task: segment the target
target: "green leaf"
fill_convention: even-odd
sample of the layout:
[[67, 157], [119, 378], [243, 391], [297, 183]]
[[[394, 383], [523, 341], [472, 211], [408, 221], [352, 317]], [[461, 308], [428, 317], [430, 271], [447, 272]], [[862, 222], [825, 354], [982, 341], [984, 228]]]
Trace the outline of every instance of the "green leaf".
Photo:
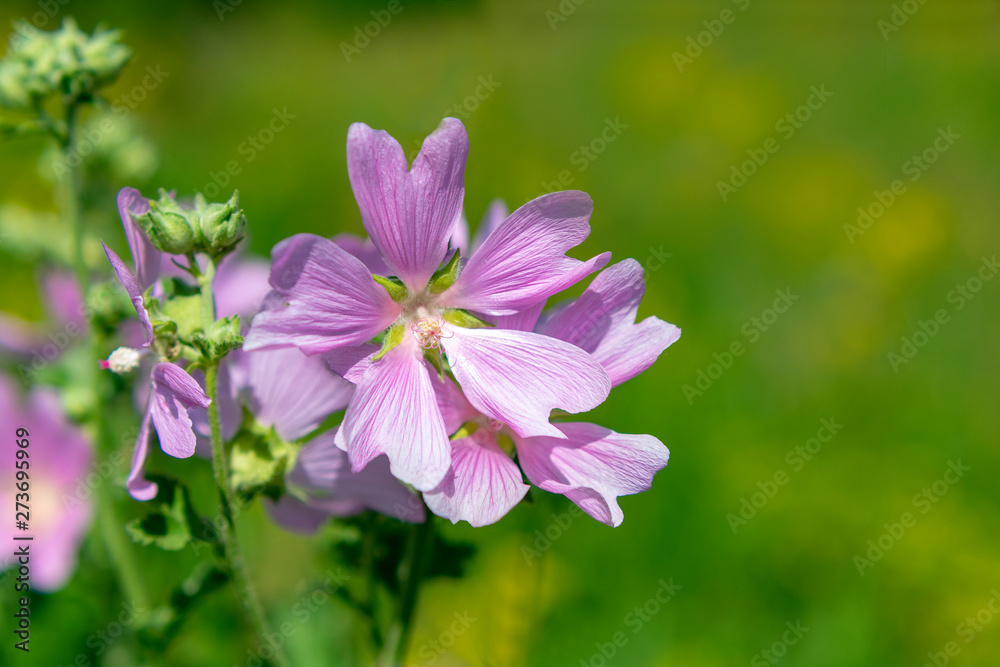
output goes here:
[[188, 578], [179, 585], [170, 595], [169, 603], [153, 610], [147, 623], [140, 629], [141, 639], [145, 645], [158, 647], [162, 652], [178, 633], [189, 614], [198, 603], [227, 584], [230, 576], [217, 566], [200, 563]]
[[397, 279], [390, 277], [384, 277], [377, 274], [371, 274], [374, 281], [383, 286], [394, 301], [399, 302], [403, 301], [407, 295], [407, 289], [402, 282]]
[[459, 275], [460, 263], [460, 252], [457, 248], [446, 266], [440, 269], [433, 274], [429, 284], [430, 288], [430, 292], [435, 294], [443, 292], [455, 283]]
[[284, 473], [294, 462], [294, 455], [287, 443], [283, 443], [271, 428], [267, 433], [257, 433], [250, 431], [241, 431], [233, 441], [230, 463], [231, 482], [235, 490], [247, 498], [262, 493], [276, 500], [284, 491]]
[[202, 329], [202, 302], [200, 294], [188, 296], [181, 296], [177, 295], [161, 304], [160, 311], [166, 319], [176, 322], [178, 334], [183, 337], [188, 337]]
[[201, 525], [201, 520], [191, 507], [189, 495], [186, 487], [169, 478], [150, 475], [149, 479], [158, 485], [157, 495], [151, 503], [156, 509], [140, 519], [136, 519], [125, 525], [126, 531], [135, 542], [149, 546], [156, 546], [167, 551], [176, 551], [182, 549], [192, 541], [191, 525]]

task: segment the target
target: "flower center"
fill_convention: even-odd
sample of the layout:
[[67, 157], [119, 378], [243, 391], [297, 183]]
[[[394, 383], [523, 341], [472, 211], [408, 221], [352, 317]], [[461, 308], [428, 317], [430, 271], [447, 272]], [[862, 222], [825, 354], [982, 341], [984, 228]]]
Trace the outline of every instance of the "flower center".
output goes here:
[[434, 317], [423, 317], [410, 323], [410, 329], [416, 338], [419, 344], [425, 349], [438, 349], [442, 338], [451, 337], [441, 329], [445, 324], [444, 320]]
[[119, 375], [129, 373], [138, 366], [140, 358], [140, 352], [132, 348], [126, 347], [119, 347], [111, 353], [107, 360], [101, 363], [102, 368], [109, 369], [114, 373]]

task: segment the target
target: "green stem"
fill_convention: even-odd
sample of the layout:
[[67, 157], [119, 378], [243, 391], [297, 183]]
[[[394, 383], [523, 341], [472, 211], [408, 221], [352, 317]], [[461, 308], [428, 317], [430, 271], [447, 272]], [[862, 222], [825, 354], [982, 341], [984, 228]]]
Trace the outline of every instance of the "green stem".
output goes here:
[[75, 124], [76, 124], [77, 108], [75, 104], [69, 107], [66, 112], [66, 129], [62, 144], [65, 166], [69, 172], [60, 180], [65, 218], [70, 227], [71, 259], [81, 291], [85, 296], [89, 278], [84, 256], [82, 206], [79, 166], [72, 166], [72, 160], [80, 160], [76, 153]]
[[411, 525], [405, 558], [400, 570], [400, 579], [404, 583], [396, 618], [386, 634], [385, 648], [379, 664], [385, 667], [401, 667], [407, 651], [420, 589], [433, 548], [433, 535], [434, 529], [432, 515], [428, 510], [425, 523]]
[[[89, 275], [84, 256], [83, 209], [79, 168], [72, 165], [77, 150], [75, 132], [78, 106], [74, 102], [66, 108], [66, 125], [64, 134], [59, 132], [51, 118], [38, 106], [39, 115], [63, 153], [65, 165], [69, 171], [60, 181], [58, 190], [60, 207], [70, 233], [70, 257], [82, 297], [86, 299], [89, 286]], [[137, 609], [139, 626], [145, 623], [150, 611], [145, 582], [140, 573], [115, 508], [113, 496], [102, 482], [96, 489], [97, 520], [107, 556], [122, 595]], [[99, 455], [108, 455], [112, 448], [107, 446], [107, 429], [101, 403], [105, 393], [104, 377], [98, 370], [98, 362], [101, 358], [100, 339], [88, 320], [84, 343], [89, 349], [90, 362], [87, 366], [85, 384], [91, 388], [94, 400], [90, 416], [96, 448]]]
[[[208, 409], [211, 437], [214, 476], [219, 491], [220, 505], [223, 526], [220, 535], [225, 559], [245, 614], [253, 627], [258, 640], [263, 645], [272, 634], [264, 611], [248, 571], [243, 553], [236, 536], [233, 514], [234, 499], [229, 482], [229, 467], [221, 436], [218, 401], [218, 361], [212, 361], [205, 370], [206, 391], [211, 401]], [[206, 268], [199, 276], [203, 306], [203, 328], [207, 331], [215, 319], [212, 280], [214, 273], [214, 262], [209, 258]], [[282, 647], [271, 646], [274, 652], [272, 660], [278, 667], [291, 667]]]

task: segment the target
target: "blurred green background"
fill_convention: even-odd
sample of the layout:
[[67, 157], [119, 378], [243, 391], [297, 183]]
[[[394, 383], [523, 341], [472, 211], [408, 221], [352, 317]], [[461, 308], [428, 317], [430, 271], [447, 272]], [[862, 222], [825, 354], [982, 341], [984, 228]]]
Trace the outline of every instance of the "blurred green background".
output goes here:
[[[555, 521], [571, 504], [542, 492], [489, 528], [448, 527], [445, 533], [481, 547], [465, 580], [433, 583], [424, 590], [410, 662], [416, 665], [812, 665], [923, 665], [954, 640], [961, 652], [947, 660], [967, 667], [996, 665], [1000, 659], [1000, 617], [964, 633], [958, 625], [984, 608], [1000, 585], [1000, 508], [997, 503], [1000, 280], [987, 281], [959, 310], [952, 292], [999, 251], [1000, 6], [985, 0], [896, 3], [879, 2], [637, 1], [582, 0], [450, 2], [407, 0], [367, 44], [355, 37], [388, 3], [183, 2], [136, 4], [95, 0], [59, 6], [89, 31], [99, 22], [121, 28], [136, 57], [107, 97], [128, 95], [152, 67], [167, 74], [128, 115], [158, 148], [158, 167], [138, 186], [149, 196], [160, 186], [186, 194], [206, 188], [234, 160], [240, 170], [225, 187], [239, 189], [259, 255], [291, 233], [363, 231], [344, 167], [348, 124], [358, 120], [393, 133], [411, 157], [445, 114], [463, 118], [472, 141], [466, 175], [466, 213], [475, 222], [495, 196], [516, 206], [556, 186], [585, 190], [594, 198], [593, 232], [576, 257], [611, 249], [616, 260], [634, 256], [649, 269], [642, 315], [655, 314], [682, 327], [683, 336], [650, 371], [618, 388], [591, 419], [618, 431], [656, 434], [673, 456], [648, 493], [622, 499], [626, 522], [615, 530], [584, 517]], [[87, 556], [67, 590], [36, 601], [33, 664], [66, 665], [121, 609], [108, 583], [89, 577]], [[282, 533], [257, 510], [240, 520], [255, 577], [276, 621], [292, 617], [306, 585], [331, 565], [319, 543]], [[248, 655], [228, 589], [199, 609], [166, 658], [170, 665], [244, 665]], [[350, 613], [333, 600], [317, 607], [289, 642], [295, 665], [349, 665]], [[0, 148], [0, 202], [51, 209], [51, 191], [34, 171], [41, 140], [16, 140]], [[0, 281], [0, 308], [39, 318], [31, 262], [6, 258]], [[194, 555], [144, 553], [153, 593], [163, 595], [189, 572]], [[891, 359], [940, 308], [950, 316], [905, 365]], [[857, 220], [899, 178], [906, 188], [861, 235], [844, 228]], [[843, 426], [808, 462], [785, 456], [817, 435], [824, 418]], [[243, 143], [269, 125], [276, 108], [291, 119], [254, 157]], [[4, 2], [0, 25], [37, 14], [45, 3]], [[104, 236], [125, 249], [111, 199], [105, 203]], [[91, 664], [130, 665], [123, 640]], [[858, 561], [881, 536], [885, 554], [859, 575]], [[753, 174], [723, 200], [718, 183], [731, 180], [734, 169]], [[933, 485], [958, 460], [970, 469], [953, 485]], [[905, 511], [917, 517], [898, 539], [882, 537]], [[798, 297], [784, 314], [769, 313], [778, 289]], [[670, 578], [680, 589], [666, 605], [648, 603]], [[712, 366], [736, 341], [746, 350], [726, 368]], [[794, 644], [781, 644], [788, 623], [809, 629]], [[454, 613], [476, 619], [451, 642]], [[208, 481], [207, 465], [192, 461], [179, 468]], [[760, 505], [744, 524], [735, 522], [744, 500]], [[27, 664], [4, 640], [2, 664]], [[833, 94], [805, 111], [813, 86]], [[938, 131], [960, 135], [941, 152]], [[929, 150], [926, 171], [909, 161]], [[430, 642], [452, 644], [439, 657]]]

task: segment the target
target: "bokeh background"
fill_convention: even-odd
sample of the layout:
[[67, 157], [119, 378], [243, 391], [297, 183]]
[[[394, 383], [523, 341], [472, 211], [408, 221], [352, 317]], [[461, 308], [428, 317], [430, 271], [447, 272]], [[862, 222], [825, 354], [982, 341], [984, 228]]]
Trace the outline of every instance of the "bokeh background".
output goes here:
[[[496, 196], [515, 206], [551, 189], [581, 188], [594, 198], [593, 232], [576, 257], [611, 249], [616, 260], [634, 256], [649, 269], [643, 315], [655, 314], [682, 327], [683, 336], [650, 371], [618, 388], [591, 418], [618, 431], [655, 434], [671, 448], [671, 461], [648, 493], [622, 499], [625, 523], [615, 530], [584, 517], [554, 520], [572, 506], [542, 492], [491, 528], [447, 527], [446, 534], [479, 547], [465, 579], [434, 582], [424, 590], [410, 663], [443, 665], [783, 665], [844, 666], [923, 665], [953, 640], [961, 651], [948, 661], [968, 667], [996, 665], [1000, 659], [1000, 619], [982, 613], [972, 637], [958, 625], [983, 610], [1000, 585], [1000, 510], [998, 500], [1000, 279], [988, 280], [959, 310], [954, 292], [1000, 250], [1000, 125], [1000, 6], [991, 0], [907, 2], [888, 2], [512, 0], [438, 2], [406, 0], [368, 42], [354, 40], [386, 2], [265, 3], [258, 0], [146, 4], [90, 0], [57, 7], [90, 31], [98, 21], [122, 29], [136, 57], [108, 96], [113, 99], [141, 87], [149, 67], [167, 74], [127, 116], [156, 149], [135, 149], [145, 177], [116, 184], [189, 193], [207, 188], [234, 160], [239, 169], [225, 188], [239, 188], [258, 255], [292, 233], [362, 232], [345, 168], [345, 137], [350, 122], [363, 121], [397, 136], [412, 159], [423, 137], [446, 115], [460, 116], [470, 133], [465, 212], [475, 222]], [[87, 568], [97, 546], [88, 542], [78, 574], [64, 591], [35, 602], [32, 660], [41, 665], [67, 665], [122, 610], [110, 584]], [[291, 618], [306, 581], [330, 568], [328, 537], [309, 540], [281, 532], [256, 510], [240, 519], [252, 570], [274, 619]], [[199, 608], [166, 657], [169, 665], [245, 665], [247, 656], [233, 597], [227, 589]], [[319, 607], [289, 644], [296, 665], [352, 665], [350, 612], [333, 600]], [[42, 141], [4, 141], [0, 154], [0, 202], [51, 209], [51, 188], [34, 170]], [[0, 307], [28, 319], [41, 318], [32, 260], [3, 255]], [[149, 551], [142, 557], [154, 594], [163, 595], [191, 570], [195, 556]], [[890, 358], [941, 308], [951, 317], [904, 365]], [[907, 511], [917, 521], [860, 575], [858, 560]], [[847, 228], [898, 178], [907, 187], [860, 235]], [[802, 466], [785, 455], [816, 437], [824, 418], [843, 426]], [[126, 638], [88, 656], [89, 664], [132, 665]], [[289, 115], [287, 125], [251, 157], [244, 143], [267, 127], [276, 110]], [[37, 14], [44, 3], [5, 1], [0, 26]], [[97, 221], [115, 248], [125, 248], [111, 198]], [[911, 163], [949, 129], [956, 138], [923, 171]], [[741, 166], [771, 138], [778, 147], [760, 167]], [[718, 183], [731, 180], [734, 169], [755, 172], [723, 199]], [[798, 297], [785, 313], [768, 315], [779, 289]], [[957, 461], [969, 468], [955, 484], [932, 486]], [[726, 368], [712, 366], [736, 341], [746, 350]], [[670, 581], [681, 587], [666, 605], [648, 603]], [[833, 93], [813, 110], [802, 111], [814, 87]], [[788, 624], [809, 628], [792, 644], [780, 645]], [[744, 499], [761, 505], [745, 523], [735, 523]], [[207, 466], [193, 462], [178, 470], [208, 482]], [[450, 642], [455, 613], [476, 619]], [[28, 664], [4, 640], [2, 664]], [[451, 645], [443, 654], [420, 652], [441, 639]], [[778, 124], [799, 110], [799, 127]]]

